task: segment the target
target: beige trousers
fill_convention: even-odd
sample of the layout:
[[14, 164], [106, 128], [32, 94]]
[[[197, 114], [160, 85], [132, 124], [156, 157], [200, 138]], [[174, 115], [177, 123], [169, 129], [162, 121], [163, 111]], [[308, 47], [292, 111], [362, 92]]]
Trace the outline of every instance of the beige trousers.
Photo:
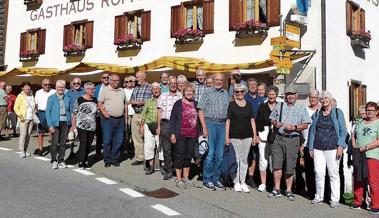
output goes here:
[[142, 119], [141, 114], [134, 114], [132, 119], [131, 124], [132, 137], [135, 149], [136, 160], [139, 161], [143, 161], [144, 159], [144, 143], [143, 136], [139, 131], [141, 124]]
[[31, 131], [32, 133], [33, 124], [33, 120], [25, 120], [24, 122], [20, 122], [20, 128], [19, 145], [19, 150], [22, 151], [26, 152], [27, 151], [30, 139]]

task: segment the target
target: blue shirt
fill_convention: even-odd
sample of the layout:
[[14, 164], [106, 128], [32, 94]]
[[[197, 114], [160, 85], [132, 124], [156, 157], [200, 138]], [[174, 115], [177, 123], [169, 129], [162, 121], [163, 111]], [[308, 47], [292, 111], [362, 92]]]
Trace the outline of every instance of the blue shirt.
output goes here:
[[[70, 100], [70, 111], [72, 112], [74, 108], [74, 105], [76, 101], [79, 97], [84, 95], [85, 93], [84, 89], [82, 88], [78, 89], [80, 90], [71, 89], [67, 92], [67, 96]], [[72, 115], [70, 114], [69, 114], [70, 116]]]
[[256, 95], [255, 99], [252, 95], [249, 94], [251, 93], [247, 93], [244, 98], [246, 101], [247, 102], [251, 104], [253, 108], [253, 115], [254, 119], [256, 117], [259, 106], [259, 105], [264, 103], [264, 98], [260, 96]]
[[[58, 97], [57, 94], [52, 94], [54, 95], [49, 96], [47, 102], [46, 113], [45, 111], [47, 123], [49, 128], [54, 127], [58, 127], [61, 120], [60, 102]], [[70, 114], [72, 113], [69, 106], [70, 105], [70, 101], [66, 94], [65, 96], [64, 94], [63, 99], [66, 115], [68, 125], [71, 125], [71, 118]]]

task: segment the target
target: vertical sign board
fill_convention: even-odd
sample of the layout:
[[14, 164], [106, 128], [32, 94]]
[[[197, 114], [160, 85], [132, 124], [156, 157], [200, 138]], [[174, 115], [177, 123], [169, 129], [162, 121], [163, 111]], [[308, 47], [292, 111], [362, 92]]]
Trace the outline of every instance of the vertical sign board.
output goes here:
[[301, 42], [300, 35], [301, 33], [300, 28], [298, 24], [288, 23], [286, 23], [285, 26], [285, 35], [287, 39], [286, 41], [286, 45], [287, 45], [294, 48], [301, 49]]

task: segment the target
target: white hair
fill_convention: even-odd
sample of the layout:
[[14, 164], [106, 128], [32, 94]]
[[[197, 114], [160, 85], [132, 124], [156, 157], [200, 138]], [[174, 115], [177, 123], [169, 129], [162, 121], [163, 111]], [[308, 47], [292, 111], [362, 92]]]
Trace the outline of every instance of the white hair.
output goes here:
[[177, 82], [187, 82], [188, 81], [186, 77], [187, 76], [182, 75], [178, 75], [177, 80]]
[[247, 90], [246, 86], [240, 83], [239, 84], [235, 84], [234, 86], [234, 90], [241, 90], [245, 92]]
[[199, 73], [202, 72], [203, 72], [205, 76], [206, 73], [203, 68], [199, 67], [196, 71], [196, 75], [197, 77]]
[[87, 82], [84, 84], [84, 88], [87, 89], [87, 88], [91, 88], [95, 87], [94, 83], [91, 82]]
[[57, 80], [56, 82], [56, 86], [66, 87], [66, 81], [64, 80]]
[[331, 93], [327, 91], [322, 91], [320, 94], [319, 98], [330, 98], [328, 99], [333, 100], [334, 99]]
[[317, 95], [317, 97], [318, 97], [320, 93], [319, 92], [319, 91], [315, 89], [311, 89], [309, 92], [309, 96], [313, 94]]
[[157, 82], [153, 82], [151, 85], [152, 89], [154, 87], [160, 87], [160, 84]]

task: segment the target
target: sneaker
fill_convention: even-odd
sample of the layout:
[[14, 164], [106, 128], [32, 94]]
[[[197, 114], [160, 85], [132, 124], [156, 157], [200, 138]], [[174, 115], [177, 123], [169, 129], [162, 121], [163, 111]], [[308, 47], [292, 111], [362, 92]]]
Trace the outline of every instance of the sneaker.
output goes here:
[[378, 215], [379, 213], [379, 209], [376, 209], [372, 208], [369, 213], [371, 214]]
[[216, 189], [213, 183], [211, 182], [207, 182], [209, 183], [205, 183], [203, 184], [203, 188], [204, 188], [208, 190], [215, 191]]
[[258, 188], [258, 191], [261, 192], [265, 192], [266, 190], [266, 185], [264, 184], [260, 184]]
[[176, 180], [176, 185], [178, 188], [185, 189], [187, 188], [186, 184], [181, 180]]
[[26, 158], [26, 153], [25, 152], [21, 152], [19, 155], [19, 157], [24, 158]]
[[286, 194], [285, 195], [288, 200], [293, 201], [295, 200], [295, 195], [291, 192], [286, 192]]
[[85, 164], [80, 162], [78, 165], [78, 168], [81, 169], [85, 169]]
[[330, 201], [330, 207], [332, 208], [336, 208], [339, 204], [339, 202], [334, 201]]
[[316, 198], [314, 198], [311, 202], [311, 204], [322, 204], [323, 202], [324, 201]]
[[91, 169], [91, 165], [87, 162], [84, 163], [84, 168], [90, 170]]
[[241, 185], [240, 183], [235, 183], [234, 186], [234, 191], [238, 192], [242, 192]]
[[196, 184], [192, 183], [192, 181], [187, 178], [183, 178], [182, 180], [185, 184], [187, 186], [191, 187], [195, 187], [195, 185]]
[[58, 169], [58, 164], [55, 160], [52, 164], [52, 167], [50, 168], [54, 169]]
[[218, 181], [218, 183], [217, 181], [214, 185], [216, 189], [222, 190], [226, 190], [225, 186], [221, 184], [222, 183]]
[[25, 156], [28, 157], [32, 156], [31, 155], [30, 153], [25, 152]]
[[352, 203], [350, 207], [350, 208], [354, 210], [361, 209], [361, 206], [359, 205], [354, 204], [356, 203]]
[[247, 185], [245, 184], [247, 183], [241, 183], [240, 187], [241, 187], [242, 192], [246, 193], [250, 193], [250, 191]]
[[62, 162], [58, 164], [59, 166], [59, 168], [67, 168], [67, 164], [66, 166], [65, 162]]
[[272, 197], [277, 198], [281, 197], [281, 195], [280, 190], [274, 189], [269, 193], [268, 197], [270, 198], [274, 198]]

